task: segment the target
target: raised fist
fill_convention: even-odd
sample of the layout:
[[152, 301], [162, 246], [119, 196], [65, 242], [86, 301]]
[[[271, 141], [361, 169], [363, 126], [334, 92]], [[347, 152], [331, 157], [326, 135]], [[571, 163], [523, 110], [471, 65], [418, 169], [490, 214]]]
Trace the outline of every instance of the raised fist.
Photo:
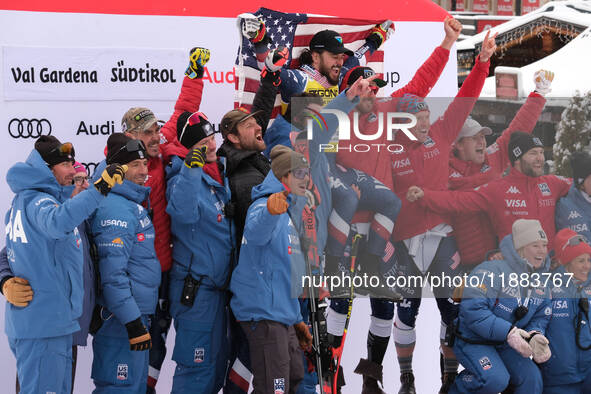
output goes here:
[[370, 32], [366, 40], [374, 45], [376, 49], [380, 47], [393, 33], [395, 29], [394, 24], [391, 20], [386, 20], [380, 24], [376, 25]]
[[238, 26], [241, 31], [243, 36], [250, 40], [251, 42], [256, 43], [262, 41], [265, 35], [266, 31], [265, 25], [263, 21], [252, 14], [248, 13], [238, 15]]
[[446, 17], [444, 21], [444, 29], [446, 36], [450, 39], [455, 42], [458, 38], [462, 30], [462, 26], [461, 24], [457, 19], [449, 17]]
[[278, 215], [282, 214], [286, 212], [289, 206], [287, 199], [288, 191], [283, 191], [276, 193], [270, 195], [267, 200], [267, 209], [271, 215]]
[[279, 71], [283, 66], [289, 59], [289, 51], [286, 47], [282, 46], [278, 46], [278, 47], [269, 53], [265, 59], [265, 66], [268, 71], [273, 72]]
[[535, 91], [541, 95], [545, 95], [551, 92], [551, 84], [555, 76], [554, 72], [542, 69], [537, 71], [534, 75]]
[[205, 64], [209, 61], [210, 57], [210, 50], [205, 48], [197, 47], [191, 49], [189, 57], [189, 63], [188, 67], [185, 72], [185, 75], [191, 79], [203, 77], [204, 69]]

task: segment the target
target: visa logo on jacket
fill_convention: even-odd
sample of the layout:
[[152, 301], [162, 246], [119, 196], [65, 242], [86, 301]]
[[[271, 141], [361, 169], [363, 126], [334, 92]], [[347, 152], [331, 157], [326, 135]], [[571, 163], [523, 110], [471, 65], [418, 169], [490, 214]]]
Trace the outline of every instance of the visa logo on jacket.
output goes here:
[[587, 224], [573, 224], [575, 225], [570, 225], [569, 228], [574, 231], [577, 232], [589, 231], [588, 228]]
[[526, 202], [525, 200], [505, 199], [506, 206], [510, 208], [518, 208], [527, 207]]

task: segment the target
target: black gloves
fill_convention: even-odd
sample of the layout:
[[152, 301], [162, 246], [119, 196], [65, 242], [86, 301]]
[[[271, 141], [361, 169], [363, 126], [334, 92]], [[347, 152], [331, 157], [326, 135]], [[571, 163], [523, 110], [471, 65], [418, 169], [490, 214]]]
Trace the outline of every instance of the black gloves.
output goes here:
[[140, 351], [147, 350], [151, 349], [151, 339], [150, 335], [148, 331], [141, 321], [141, 318], [137, 318], [137, 319], [130, 322], [125, 325], [127, 331], [130, 344], [130, 350], [135, 351]]

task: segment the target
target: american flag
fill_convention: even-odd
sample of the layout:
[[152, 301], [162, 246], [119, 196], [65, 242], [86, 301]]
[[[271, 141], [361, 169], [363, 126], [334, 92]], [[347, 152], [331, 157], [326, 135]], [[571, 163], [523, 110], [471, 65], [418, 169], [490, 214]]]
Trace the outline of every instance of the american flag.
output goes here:
[[395, 251], [395, 248], [393, 244], [389, 241], [388, 241], [386, 245], [385, 252], [383, 259], [384, 262], [388, 262], [391, 258], [393, 255]]
[[[326, 29], [334, 30], [340, 34], [346, 47], [354, 52], [363, 45], [369, 32], [375, 25], [383, 22], [385, 20], [362, 20], [354, 19], [278, 12], [265, 8], [261, 8], [253, 14], [264, 21], [268, 34], [272, 41], [269, 45], [270, 50], [282, 44], [290, 50], [290, 59], [286, 66], [293, 69], [299, 66], [298, 59], [302, 51], [309, 47], [309, 42], [316, 32]], [[259, 86], [260, 74], [254, 49], [254, 45], [247, 39], [241, 35], [242, 39], [235, 65], [236, 81], [235, 108], [241, 106], [250, 110], [254, 97]], [[360, 60], [360, 64], [369, 66], [382, 77], [384, 55], [383, 51], [377, 50], [371, 56], [368, 51]], [[280, 96], [277, 95], [272, 115], [273, 119], [280, 111]]]

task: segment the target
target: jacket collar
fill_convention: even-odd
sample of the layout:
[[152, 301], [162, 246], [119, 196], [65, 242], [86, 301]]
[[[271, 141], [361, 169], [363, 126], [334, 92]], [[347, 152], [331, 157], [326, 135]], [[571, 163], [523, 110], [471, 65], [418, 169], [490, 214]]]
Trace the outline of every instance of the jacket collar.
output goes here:
[[257, 155], [262, 155], [258, 152], [253, 150], [244, 150], [235, 148], [232, 143], [227, 140], [226, 139], [220, 147], [217, 152], [218, 156], [222, 157], [226, 157], [226, 169], [228, 174], [232, 173], [240, 166], [241, 162]]
[[471, 168], [477, 168], [479, 172], [483, 166], [488, 164], [488, 157], [489, 156], [485, 155], [485, 160], [483, 164], [477, 164], [469, 161], [463, 160], [458, 157], [454, 154], [452, 149], [450, 153], [450, 157], [449, 161], [450, 163], [450, 167], [456, 170], [460, 173], [465, 176], [471, 174]]
[[116, 185], [110, 192], [121, 196], [125, 198], [138, 204], [140, 204], [147, 199], [151, 188], [147, 187], [138, 185], [128, 180], [124, 180], [122, 184]]

